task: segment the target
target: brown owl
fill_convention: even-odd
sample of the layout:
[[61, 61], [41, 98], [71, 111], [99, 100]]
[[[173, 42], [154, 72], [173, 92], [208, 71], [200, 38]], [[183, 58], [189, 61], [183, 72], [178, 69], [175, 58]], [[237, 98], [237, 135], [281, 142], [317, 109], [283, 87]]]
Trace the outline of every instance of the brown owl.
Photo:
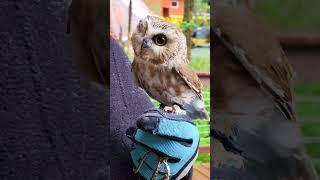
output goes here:
[[201, 89], [202, 85], [197, 75], [188, 66], [188, 60], [186, 56], [187, 48], [186, 43], [186, 39], [183, 33], [173, 26], [157, 17], [152, 16], [148, 16], [139, 22], [131, 38], [133, 49], [135, 54], [133, 63], [132, 64], [132, 70], [133, 78], [137, 85], [146, 91], [147, 94], [161, 103], [165, 111], [171, 111], [178, 113], [185, 111], [192, 119], [209, 119], [208, 114], [205, 112], [204, 105], [201, 94]]

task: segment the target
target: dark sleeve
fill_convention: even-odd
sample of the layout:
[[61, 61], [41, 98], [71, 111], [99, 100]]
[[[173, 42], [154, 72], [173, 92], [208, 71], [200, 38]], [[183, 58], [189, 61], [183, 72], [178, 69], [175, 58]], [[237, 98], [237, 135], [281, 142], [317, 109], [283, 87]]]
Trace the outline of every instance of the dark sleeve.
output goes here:
[[151, 102], [144, 92], [134, 84], [131, 75], [131, 64], [127, 57], [122, 49], [114, 39], [110, 39], [110, 111], [111, 109], [110, 118], [110, 143], [111, 147], [110, 156], [110, 171], [111, 179], [121, 178], [128, 179], [136, 179], [132, 172], [132, 166], [130, 160], [130, 151], [132, 142], [126, 137], [126, 129], [133, 126], [136, 126], [136, 120], [144, 111], [152, 106]]
[[102, 169], [107, 169], [108, 153], [106, 149], [108, 148], [107, 133], [110, 129], [107, 125], [107, 99], [106, 94], [89, 85], [86, 81], [80, 78], [78, 72], [74, 70], [70, 57], [71, 50], [68, 44], [70, 38], [66, 34], [66, 26], [67, 2], [62, 0], [38, 1], [39, 0], [22, 1], [2, 0], [0, 4], [0, 73], [0, 179], [78, 179], [93, 179]]

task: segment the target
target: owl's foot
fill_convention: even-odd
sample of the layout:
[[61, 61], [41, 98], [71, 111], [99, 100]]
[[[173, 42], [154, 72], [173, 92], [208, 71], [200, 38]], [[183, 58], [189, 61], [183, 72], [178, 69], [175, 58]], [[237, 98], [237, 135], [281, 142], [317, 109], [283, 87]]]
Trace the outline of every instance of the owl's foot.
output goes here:
[[175, 105], [171, 106], [173, 107], [169, 106], [164, 106], [163, 109], [165, 112], [170, 112], [178, 114], [181, 114], [182, 112], [182, 111], [180, 107], [181, 106]]
[[168, 106], [164, 106], [163, 109], [165, 112], [173, 112], [174, 111], [173, 107]]
[[179, 106], [175, 104], [176, 105], [173, 105], [172, 109], [173, 107], [173, 112], [175, 112], [177, 114], [181, 114], [182, 112], [181, 108], [179, 107], [181, 106]]

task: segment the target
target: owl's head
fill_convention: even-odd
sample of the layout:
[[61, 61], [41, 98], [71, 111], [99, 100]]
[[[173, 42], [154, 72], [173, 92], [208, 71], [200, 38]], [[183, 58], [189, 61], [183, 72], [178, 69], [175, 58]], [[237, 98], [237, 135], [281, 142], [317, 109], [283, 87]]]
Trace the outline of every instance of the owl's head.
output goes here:
[[148, 61], [154, 64], [175, 63], [178, 61], [184, 61], [186, 58], [186, 40], [184, 34], [176, 28], [170, 24], [164, 21], [157, 17], [153, 16], [148, 16], [140, 21], [132, 35], [131, 39], [134, 52], [136, 57], [137, 56], [144, 61]]

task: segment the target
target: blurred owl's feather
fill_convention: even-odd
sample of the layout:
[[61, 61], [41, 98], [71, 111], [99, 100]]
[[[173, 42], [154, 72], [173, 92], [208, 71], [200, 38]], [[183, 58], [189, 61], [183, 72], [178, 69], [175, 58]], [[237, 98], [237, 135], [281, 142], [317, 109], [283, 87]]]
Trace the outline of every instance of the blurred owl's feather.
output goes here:
[[[216, 26], [220, 32], [220, 38], [223, 38], [229, 47], [237, 57], [236, 58], [260, 85], [274, 100], [278, 105], [279, 109], [286, 115], [289, 120], [296, 120], [293, 104], [292, 87], [293, 74], [292, 69], [288, 62], [287, 58], [280, 46], [279, 42], [275, 40], [275, 37], [271, 36], [267, 31], [268, 28], [254, 18], [253, 14], [240, 8], [228, 8], [225, 6], [221, 6], [216, 16], [217, 23]], [[255, 36], [244, 36], [244, 34], [251, 34]], [[234, 28], [236, 27], [242, 27], [240, 28]]]
[[300, 130], [297, 124], [292, 90], [293, 72], [279, 43], [268, 30], [268, 28], [244, 7], [234, 7], [226, 5], [222, 0], [217, 0], [215, 14], [215, 25], [213, 29], [213, 51], [214, 57], [213, 64], [213, 118], [211, 122], [211, 131], [214, 138], [213, 143], [215, 148], [211, 149], [212, 156], [217, 157], [212, 160], [215, 168], [224, 167], [233, 167], [246, 173], [250, 173], [258, 179], [293, 180], [303, 179], [310, 180], [318, 179], [315, 169], [309, 159], [305, 154]]

